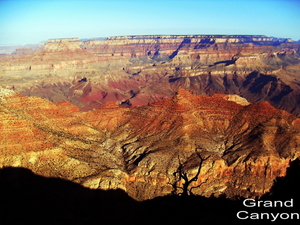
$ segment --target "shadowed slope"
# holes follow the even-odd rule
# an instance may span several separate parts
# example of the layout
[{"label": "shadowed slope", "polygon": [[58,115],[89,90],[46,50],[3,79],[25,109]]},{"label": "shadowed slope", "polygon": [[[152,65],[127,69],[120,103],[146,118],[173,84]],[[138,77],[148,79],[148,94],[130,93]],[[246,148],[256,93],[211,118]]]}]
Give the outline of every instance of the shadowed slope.
[{"label": "shadowed slope", "polygon": [[[258,213],[283,213],[299,212],[299,197],[298,190],[294,189],[290,189],[289,183],[281,182],[281,189],[280,193],[276,191],[272,193],[272,197],[268,196],[263,197],[264,200],[288,200],[292,197],[296,203],[293,208],[267,208],[261,207],[247,208],[242,204],[243,199],[233,201],[223,197],[219,198],[208,198],[197,196],[184,197],[174,196],[167,196],[141,202],[137,202],[132,199],[122,190],[111,190],[107,191],[99,190],[92,190],[71,182],[57,178],[47,178],[39,176],[24,168],[16,168],[9,167],[0,169],[0,196],[1,200],[0,205],[1,209],[0,214],[2,220],[11,223],[22,221],[22,223],[39,224],[79,224],[116,224],[120,223],[139,224],[149,222],[157,224],[173,223],[177,224],[182,223],[191,223],[196,222],[200,224],[221,223],[226,221],[226,223],[239,222],[245,224],[298,224],[300,220],[277,220],[272,223],[270,219],[254,220],[238,220],[236,214],[240,211],[246,211]],[[299,168],[295,171],[294,164],[288,171],[285,181],[293,179],[295,183],[299,183]],[[279,183],[277,181],[271,190],[274,190],[278,188]]]}]

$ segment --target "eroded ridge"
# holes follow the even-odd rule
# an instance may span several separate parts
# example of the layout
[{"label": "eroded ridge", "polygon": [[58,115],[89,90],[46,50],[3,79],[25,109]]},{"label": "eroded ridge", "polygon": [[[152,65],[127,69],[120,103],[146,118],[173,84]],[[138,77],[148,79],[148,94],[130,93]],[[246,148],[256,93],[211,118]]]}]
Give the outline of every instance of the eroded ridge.
[{"label": "eroded ridge", "polygon": [[37,97],[28,97],[18,94],[3,96],[4,101],[0,101],[0,166],[25,167],[40,175],[48,177],[58,177],[79,183],[87,187],[98,189],[122,189],[138,201],[174,193],[181,194],[182,187],[186,187],[191,193],[205,196],[225,194],[229,197],[239,196],[248,197],[260,196],[269,191],[276,177],[284,176],[287,168],[299,155],[299,144],[300,119],[284,111],[276,109],[267,102],[255,103],[244,105],[239,104],[224,95],[215,95],[211,97],[194,95],[181,88],[174,96],[147,105],[130,108],[120,108],[114,103],[110,103],[98,109],[81,113],[78,108],[67,102],[56,103]]}]

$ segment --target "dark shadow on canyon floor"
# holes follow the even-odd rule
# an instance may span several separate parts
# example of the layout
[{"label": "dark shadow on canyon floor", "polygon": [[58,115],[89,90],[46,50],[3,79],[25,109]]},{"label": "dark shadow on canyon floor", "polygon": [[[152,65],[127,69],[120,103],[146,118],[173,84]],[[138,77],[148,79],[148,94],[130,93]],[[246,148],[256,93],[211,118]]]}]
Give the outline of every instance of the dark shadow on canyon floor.
[{"label": "dark shadow on canyon floor", "polygon": [[36,175],[27,169],[7,167],[0,170],[0,211],[1,221],[7,221],[7,224],[14,224],[21,220],[23,224],[133,224],[144,224],[148,223],[163,224],[212,224],[218,222],[225,224],[237,222],[244,224],[298,224],[300,220],[276,220],[274,223],[269,220],[239,220],[236,215],[238,211],[261,212],[271,212],[275,213],[280,212],[296,212],[300,213],[300,199],[299,195],[300,185],[299,179],[300,165],[299,160],[296,160],[288,170],[288,175],[284,178],[278,178],[272,190],[272,195],[269,194],[262,197],[266,200],[282,200],[294,199],[294,207],[290,208],[247,208],[242,204],[243,199],[233,201],[224,197],[218,198],[208,198],[197,196],[183,198],[178,196],[165,196],[142,202],[138,202],[129,197],[123,190],[111,190],[107,191],[99,190],[91,190],[74,183],[57,178],[47,178]]}]

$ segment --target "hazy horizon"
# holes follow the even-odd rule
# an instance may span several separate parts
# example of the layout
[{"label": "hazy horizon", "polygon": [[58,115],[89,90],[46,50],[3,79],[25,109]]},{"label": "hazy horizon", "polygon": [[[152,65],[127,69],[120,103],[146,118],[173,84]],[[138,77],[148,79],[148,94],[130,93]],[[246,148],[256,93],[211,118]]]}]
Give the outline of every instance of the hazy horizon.
[{"label": "hazy horizon", "polygon": [[299,28],[300,20],[299,14],[300,2],[296,0],[229,0],[225,1],[217,0],[208,1],[198,0],[166,0],[162,1],[154,0],[149,1],[125,0],[89,0],[85,1],[73,0],[64,0],[60,1],[54,0],[43,1],[29,0],[0,0],[0,45],[22,45],[39,43],[52,38],[66,38],[77,37],[81,39],[88,39],[113,36],[156,35],[261,35],[283,38],[290,38],[297,42],[300,38]]}]

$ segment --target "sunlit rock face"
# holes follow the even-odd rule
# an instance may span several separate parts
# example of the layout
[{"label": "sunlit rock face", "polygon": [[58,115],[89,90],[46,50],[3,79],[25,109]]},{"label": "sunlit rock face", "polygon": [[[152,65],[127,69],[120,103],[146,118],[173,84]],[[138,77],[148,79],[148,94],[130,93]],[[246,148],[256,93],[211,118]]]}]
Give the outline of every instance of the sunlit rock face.
[{"label": "sunlit rock face", "polygon": [[190,179],[196,176],[196,180],[189,185],[192,193],[207,196],[225,194],[229,197],[241,196],[246,197],[260,196],[270,190],[276,177],[285,175],[286,169],[300,154],[300,120],[285,111],[276,109],[267,102],[244,104],[245,100],[224,95],[215,95],[211,97],[194,95],[181,88],[174,96],[147,105],[130,108],[121,108],[113,101],[95,110],[82,112],[72,104],[65,102],[56,103],[37,97],[27,97],[8,90],[0,89],[0,167],[10,166],[30,168],[34,173],[48,177],[58,177],[82,184],[87,187],[98,189],[123,189],[132,197],[138,200],[144,200],[173,193],[176,186],[178,195],[185,182],[183,178],[178,176],[179,170]]},{"label": "sunlit rock face", "polygon": [[27,96],[36,96],[48,99],[53,102],[67,101],[75,105],[82,111],[96,109],[111,101],[122,107],[131,107],[148,104],[174,95],[180,87],[194,94],[205,96],[211,96],[215,94],[227,94],[238,95],[244,98],[249,102],[256,102],[267,101],[276,108],[283,109],[295,115],[300,113],[298,101],[299,97],[299,75],[300,71],[299,48],[300,44],[289,40],[270,38],[265,36],[233,35],[147,35],[145,36],[128,36],[110,37],[100,40],[92,40],[82,41],[77,38],[51,39],[46,42],[43,47],[36,50],[24,49],[19,49],[9,57],[0,58],[0,86]]}]

